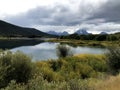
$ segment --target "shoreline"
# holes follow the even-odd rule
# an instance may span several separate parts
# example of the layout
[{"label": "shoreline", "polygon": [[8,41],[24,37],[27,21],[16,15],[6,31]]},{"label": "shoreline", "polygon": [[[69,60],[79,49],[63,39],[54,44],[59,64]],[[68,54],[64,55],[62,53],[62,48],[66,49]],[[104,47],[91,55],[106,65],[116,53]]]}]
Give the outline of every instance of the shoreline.
[{"label": "shoreline", "polygon": [[95,46],[102,47],[113,47],[111,46],[116,47],[120,47],[120,45],[119,41],[101,41],[87,40],[82,40],[68,39],[64,39],[50,38],[35,38],[21,37],[10,37],[12,38],[2,37],[4,38],[0,38],[0,42],[2,40],[41,40],[47,42],[54,42],[64,44],[71,44],[77,46],[93,46],[97,47]]},{"label": "shoreline", "polygon": [[120,45],[119,41],[101,41],[87,40],[82,40],[68,39],[52,39],[50,40],[46,40],[49,42],[57,42],[61,43],[65,44],[63,43],[72,44],[78,46],[94,46],[107,47],[113,47],[111,46],[115,47],[118,46],[116,47],[120,47]]},{"label": "shoreline", "polygon": [[4,37],[6,38],[0,38],[0,40],[46,40],[44,41],[49,40],[55,39],[53,38],[34,38],[22,37],[17,37],[13,38],[15,37],[8,38]]}]

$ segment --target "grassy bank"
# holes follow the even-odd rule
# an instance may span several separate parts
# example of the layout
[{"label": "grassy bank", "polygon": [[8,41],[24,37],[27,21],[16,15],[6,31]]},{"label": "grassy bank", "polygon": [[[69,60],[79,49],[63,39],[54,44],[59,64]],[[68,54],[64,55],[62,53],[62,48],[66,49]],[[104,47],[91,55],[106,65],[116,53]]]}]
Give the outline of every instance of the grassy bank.
[{"label": "grassy bank", "polygon": [[49,40],[46,41],[50,42],[57,42],[70,44],[78,46],[78,45],[83,46],[99,46],[103,47],[114,46],[120,46],[120,42],[118,41],[101,41],[87,40],[82,40],[68,39],[53,39]]},{"label": "grassy bank", "polygon": [[119,90],[120,88],[120,75],[116,75],[118,76],[111,76],[107,79],[105,80],[101,80],[96,84],[95,89],[96,90]]},{"label": "grassy bank", "polygon": [[120,75],[116,76],[112,76],[109,71],[108,58],[106,55],[100,55],[84,54],[60,58],[57,60],[50,60],[46,61],[32,62],[30,57],[27,56],[20,52],[13,53],[9,51],[3,52],[2,50],[0,53],[0,86],[1,90],[118,90],[119,87],[118,87],[120,79]]}]

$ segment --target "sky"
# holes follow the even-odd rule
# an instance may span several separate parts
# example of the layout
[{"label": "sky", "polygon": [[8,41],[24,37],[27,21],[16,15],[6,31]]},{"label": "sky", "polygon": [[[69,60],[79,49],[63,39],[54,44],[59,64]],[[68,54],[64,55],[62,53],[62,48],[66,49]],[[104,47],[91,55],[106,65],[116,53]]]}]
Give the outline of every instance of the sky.
[{"label": "sky", "polygon": [[74,33],[75,31],[84,29],[91,33],[97,33],[104,32],[111,33],[120,32],[120,0],[0,0],[0,20],[3,20],[13,24],[18,25],[24,27],[29,27],[38,29],[44,32],[51,31],[61,32],[66,31],[70,33]]}]

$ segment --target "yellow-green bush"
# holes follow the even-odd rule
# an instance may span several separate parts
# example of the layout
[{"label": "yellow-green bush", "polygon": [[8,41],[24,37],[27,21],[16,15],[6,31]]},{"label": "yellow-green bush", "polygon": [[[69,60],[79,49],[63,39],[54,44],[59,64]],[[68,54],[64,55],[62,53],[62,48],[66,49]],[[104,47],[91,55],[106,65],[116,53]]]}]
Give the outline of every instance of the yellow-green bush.
[{"label": "yellow-green bush", "polygon": [[1,55],[0,58],[0,88],[3,87],[7,86],[10,81],[13,80],[14,80],[18,83],[27,83],[28,81],[32,76],[33,72],[33,68],[34,64],[32,63],[30,58],[22,53],[18,51],[19,52],[13,53],[9,51],[4,51],[6,52],[1,52],[0,55]]},{"label": "yellow-green bush", "polygon": [[81,55],[77,55],[76,58],[77,56],[80,60],[80,62],[84,63],[84,62],[92,67],[95,71],[102,72],[106,72],[108,68],[107,62],[106,64],[107,59],[105,55],[97,55],[87,54],[83,54]]},{"label": "yellow-green bush", "polygon": [[63,77],[61,76],[56,72],[54,72],[52,68],[51,68],[49,63],[42,61],[44,62],[37,62],[36,64],[38,68],[38,72],[42,73],[44,79],[45,79],[50,82],[53,81],[59,81],[63,80]]},{"label": "yellow-green bush", "polygon": [[39,68],[39,70],[43,75],[44,79],[47,79],[49,81],[65,81],[63,80],[67,81],[71,79],[78,79],[95,78],[100,77],[103,73],[103,75],[107,72],[108,68],[106,63],[106,59],[104,55],[79,55],[77,56],[68,57],[64,58],[61,58],[57,60],[53,60],[45,61],[38,62],[36,63]]}]

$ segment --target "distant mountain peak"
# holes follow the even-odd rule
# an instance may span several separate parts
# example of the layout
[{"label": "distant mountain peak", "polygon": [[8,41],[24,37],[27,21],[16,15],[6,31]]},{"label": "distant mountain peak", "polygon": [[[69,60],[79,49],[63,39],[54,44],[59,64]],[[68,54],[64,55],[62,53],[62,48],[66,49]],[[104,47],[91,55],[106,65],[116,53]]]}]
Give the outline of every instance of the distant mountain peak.
[{"label": "distant mountain peak", "polygon": [[70,34],[66,31],[60,32],[51,31],[47,31],[49,32],[45,32],[52,35],[62,36],[63,34],[63,36],[68,35]]},{"label": "distant mountain peak", "polygon": [[105,35],[108,33],[106,32],[101,32],[98,34]]},{"label": "distant mountain peak", "polygon": [[91,34],[89,33],[84,29],[78,29],[75,33],[79,35],[86,35]]}]

